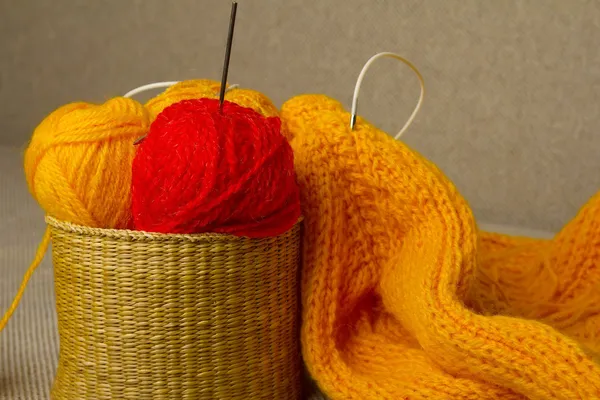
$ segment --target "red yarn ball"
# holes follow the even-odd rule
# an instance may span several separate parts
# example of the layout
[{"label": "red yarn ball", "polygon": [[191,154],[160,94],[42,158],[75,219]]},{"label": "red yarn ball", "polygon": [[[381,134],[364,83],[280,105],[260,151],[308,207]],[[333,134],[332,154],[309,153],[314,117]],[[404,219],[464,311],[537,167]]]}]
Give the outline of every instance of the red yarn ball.
[{"label": "red yarn ball", "polygon": [[253,110],[225,101],[221,113],[218,100],[204,98],[182,101],[165,108],[151,125],[148,135],[139,145],[133,162],[132,179],[132,210],[134,227],[139,230],[168,233],[191,233],[214,232],[257,238],[278,235],[290,229],[300,216],[299,190],[293,166],[293,151],[280,131],[280,119],[275,117],[265,117]]}]

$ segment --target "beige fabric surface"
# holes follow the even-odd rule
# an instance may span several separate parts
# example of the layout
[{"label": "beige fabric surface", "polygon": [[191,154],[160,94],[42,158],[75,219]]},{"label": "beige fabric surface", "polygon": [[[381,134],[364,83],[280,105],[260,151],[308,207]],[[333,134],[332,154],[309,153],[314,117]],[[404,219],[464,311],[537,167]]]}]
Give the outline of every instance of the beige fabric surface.
[{"label": "beige fabric surface", "polygon": [[[32,278],[19,307],[5,330],[0,333],[0,400],[37,400],[48,399],[48,392],[53,378],[57,360],[58,346],[51,261],[48,256]],[[0,148],[0,313],[4,313],[14,296],[44,232],[43,214],[28,192],[22,170],[22,159],[20,150]]]},{"label": "beige fabric surface", "polygon": [[[33,276],[20,305],[5,331],[0,332],[0,400],[47,400],[49,391],[57,362],[58,340],[54,301],[52,267],[49,254]],[[4,312],[9,305],[33,256],[44,231],[43,213],[28,193],[22,168],[22,156],[20,150],[0,147],[0,312]],[[498,225],[483,227],[508,233],[544,237],[550,236],[547,232],[519,229]],[[319,395],[314,392],[312,399],[319,400]]]}]

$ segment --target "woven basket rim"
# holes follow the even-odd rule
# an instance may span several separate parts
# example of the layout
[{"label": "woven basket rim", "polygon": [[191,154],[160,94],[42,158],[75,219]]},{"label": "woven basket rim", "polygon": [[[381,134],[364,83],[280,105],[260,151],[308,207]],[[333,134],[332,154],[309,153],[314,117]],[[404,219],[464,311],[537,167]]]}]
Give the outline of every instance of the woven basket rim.
[{"label": "woven basket rim", "polygon": [[215,233],[183,234],[173,234],[149,232],[126,229],[115,229],[97,228],[80,225],[58,219],[47,215],[45,218],[47,224],[52,227],[68,232],[93,236],[117,239],[124,239],[132,241],[151,241],[180,242],[184,241],[189,242],[229,242],[252,241],[272,240],[287,234],[298,226],[303,220],[302,215],[298,220],[289,230],[279,235],[262,238],[251,238],[243,236],[237,236],[229,234]]}]

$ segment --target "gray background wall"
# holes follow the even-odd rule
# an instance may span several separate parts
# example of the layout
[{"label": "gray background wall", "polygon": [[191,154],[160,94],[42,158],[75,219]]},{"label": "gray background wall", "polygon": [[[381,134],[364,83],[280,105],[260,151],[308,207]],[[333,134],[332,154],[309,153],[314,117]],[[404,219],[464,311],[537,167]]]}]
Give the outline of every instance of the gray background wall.
[{"label": "gray background wall", "polygon": [[[314,92],[330,95],[349,105],[355,79],[364,62],[378,51],[396,51],[413,61],[425,76],[428,92],[423,110],[403,140],[439,165],[457,185],[482,221],[541,229],[559,229],[600,186],[600,52],[600,3],[593,1],[539,0],[404,0],[400,1],[350,0],[241,0],[229,80],[265,92],[278,105],[295,94]],[[151,81],[196,78],[219,79],[230,6],[229,1],[189,0],[166,1],[0,0],[0,145],[23,147],[35,125],[48,113],[64,103],[77,100],[101,101]],[[393,133],[403,125],[418,97],[418,86],[410,70],[391,60],[382,60],[367,77],[361,93],[361,114],[386,130]]]}]

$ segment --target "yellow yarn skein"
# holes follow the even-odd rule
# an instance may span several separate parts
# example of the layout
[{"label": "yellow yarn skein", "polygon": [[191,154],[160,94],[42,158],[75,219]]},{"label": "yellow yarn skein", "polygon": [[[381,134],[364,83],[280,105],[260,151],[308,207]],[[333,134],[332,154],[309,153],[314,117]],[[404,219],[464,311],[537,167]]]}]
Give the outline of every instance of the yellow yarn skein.
[{"label": "yellow yarn skein", "polygon": [[149,113],[138,101],[118,96],[100,105],[80,102],[69,104],[59,108],[45,118],[35,130],[25,154],[25,172],[30,191],[41,206],[49,215],[62,220],[91,227],[108,228],[127,228],[130,222],[131,184],[131,166],[135,151],[134,140],[147,133],[150,123]]},{"label": "yellow yarn skein", "polygon": [[[206,79],[200,80],[190,80],[180,82],[168,88],[164,92],[148,101],[145,105],[153,120],[165,108],[175,103],[185,100],[201,98],[211,98],[215,99],[219,97],[220,82]],[[279,116],[279,112],[268,97],[257,91],[249,89],[235,88],[228,90],[225,94],[225,100],[232,102],[244,107],[250,108],[267,117]]]}]

